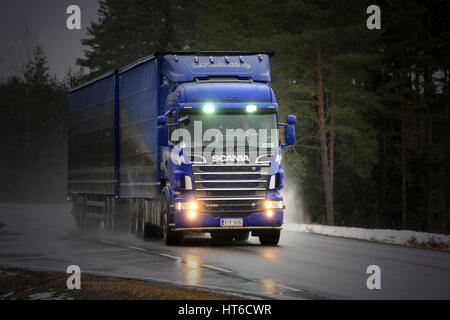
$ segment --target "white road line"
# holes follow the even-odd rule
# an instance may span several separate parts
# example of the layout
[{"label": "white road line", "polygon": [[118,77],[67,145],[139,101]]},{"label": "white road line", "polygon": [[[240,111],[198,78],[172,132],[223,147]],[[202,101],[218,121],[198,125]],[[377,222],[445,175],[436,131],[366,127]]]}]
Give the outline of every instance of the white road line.
[{"label": "white road line", "polygon": [[164,256],[172,259],[179,260],[183,260],[183,259],[182,257],[174,256],[167,254],[163,253],[159,255]]},{"label": "white road line", "polygon": [[113,245],[117,244],[116,243],[104,240],[100,240],[101,242]]},{"label": "white road line", "polygon": [[275,285],[281,288],[287,289],[292,291],[299,292],[303,292],[303,290],[294,288],[287,286],[277,283],[275,283]]},{"label": "white road line", "polygon": [[146,251],[147,250],[142,248],[131,246],[127,246],[128,248],[142,251]]},{"label": "white road line", "polygon": [[202,267],[203,267],[219,271],[227,273],[231,273],[233,271],[225,269],[218,267],[206,264],[203,264]]}]

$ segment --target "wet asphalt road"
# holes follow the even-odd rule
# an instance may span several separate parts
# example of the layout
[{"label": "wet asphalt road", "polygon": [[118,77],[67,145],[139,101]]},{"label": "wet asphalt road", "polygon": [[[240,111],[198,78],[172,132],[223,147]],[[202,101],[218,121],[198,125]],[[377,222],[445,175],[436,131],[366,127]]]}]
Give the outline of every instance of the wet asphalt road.
[{"label": "wet asphalt road", "polygon": [[[208,235],[196,235],[185,240],[181,246],[168,247],[159,239],[144,241],[127,234],[114,234],[102,230],[94,234],[80,234],[76,231],[69,205],[42,205],[0,204],[0,266],[23,266],[64,272],[69,265],[79,265],[82,272],[100,274],[109,276],[163,281],[183,285],[217,288],[257,296],[284,299],[450,299],[450,253],[422,249],[385,245],[370,242],[283,231],[279,247],[262,247],[256,237],[250,237],[249,241],[213,246]],[[369,275],[365,272],[369,265],[378,265],[381,269],[381,290],[369,290],[365,284]]]}]

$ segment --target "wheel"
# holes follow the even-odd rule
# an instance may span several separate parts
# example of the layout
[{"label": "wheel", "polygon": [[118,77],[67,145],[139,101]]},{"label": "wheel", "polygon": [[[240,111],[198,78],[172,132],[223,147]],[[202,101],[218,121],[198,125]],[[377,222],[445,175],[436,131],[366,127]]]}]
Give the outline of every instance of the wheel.
[{"label": "wheel", "polygon": [[280,230],[269,230],[271,231],[266,231],[260,234],[259,237],[259,238],[261,245],[274,246],[275,246],[278,244],[280,237]]},{"label": "wheel", "polygon": [[129,209],[128,222],[128,227],[129,231],[133,234],[135,234],[135,230],[136,226],[135,217],[134,202],[135,201],[131,200],[130,201],[128,204]]},{"label": "wheel", "polygon": [[111,205],[111,201],[109,197],[105,197],[105,217],[104,228],[107,230],[111,230],[112,228],[112,214]]},{"label": "wheel", "polygon": [[170,230],[169,223],[169,204],[166,196],[164,194],[161,203],[162,225],[161,227],[162,231],[162,237],[166,245],[177,245],[182,239],[182,233],[180,232],[175,232]]},{"label": "wheel", "polygon": [[141,224],[140,217],[140,200],[138,199],[133,199],[132,201],[131,199],[130,210],[130,220],[129,224],[131,233],[136,235],[136,236],[140,237],[141,233],[141,229],[140,222]]},{"label": "wheel", "polygon": [[148,236],[150,232],[149,231],[149,227],[147,223],[146,225],[145,218],[145,201],[141,199],[137,201],[137,206],[136,204],[137,210],[136,208],[137,212],[136,217],[137,217],[136,226],[137,233],[136,234],[140,239],[145,240]]},{"label": "wheel", "polygon": [[88,200],[87,196],[83,196],[81,202],[81,221],[82,231],[86,232],[90,232],[95,231],[99,228],[100,224],[100,220],[94,218],[88,217]]},{"label": "wheel", "polygon": [[81,201],[82,203],[82,198],[79,196],[74,196],[73,199],[72,206],[72,210],[71,212],[75,220],[76,226],[77,229],[80,230],[82,229],[82,206]]},{"label": "wheel", "polygon": [[115,219],[116,221],[116,201],[114,197],[110,197],[110,216],[109,214],[110,219],[109,223],[110,229],[111,231],[115,231],[117,227],[116,226]]},{"label": "wheel", "polygon": [[238,241],[245,241],[249,239],[250,232],[248,231],[241,231],[237,233],[234,237],[235,240]]}]

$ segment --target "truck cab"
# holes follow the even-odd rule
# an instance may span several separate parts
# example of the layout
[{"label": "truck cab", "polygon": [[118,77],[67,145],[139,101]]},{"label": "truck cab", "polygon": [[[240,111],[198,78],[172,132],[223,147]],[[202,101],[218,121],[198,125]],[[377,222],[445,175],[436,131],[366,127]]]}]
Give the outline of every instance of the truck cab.
[{"label": "truck cab", "polygon": [[[214,241],[245,240],[251,235],[258,236],[262,245],[276,245],[279,241],[285,206],[280,192],[283,187],[282,149],[294,143],[296,116],[289,115],[285,124],[280,122],[275,95],[270,85],[270,53],[210,53],[179,53],[165,54],[160,57],[161,78],[161,91],[165,97],[163,114],[157,118],[159,151],[158,164],[161,186],[161,223],[164,238],[167,244],[175,244],[188,232],[209,232]],[[284,127],[284,144],[280,136],[280,127]]]}]

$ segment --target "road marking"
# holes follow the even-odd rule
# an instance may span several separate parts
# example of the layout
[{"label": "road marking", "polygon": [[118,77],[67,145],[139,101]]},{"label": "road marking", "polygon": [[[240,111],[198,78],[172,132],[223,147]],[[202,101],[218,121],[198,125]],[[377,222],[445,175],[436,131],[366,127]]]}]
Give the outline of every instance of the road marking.
[{"label": "road marking", "polygon": [[117,244],[116,243],[104,240],[100,240],[101,242],[113,245]]},{"label": "road marking", "polygon": [[163,253],[159,255],[163,256],[176,260],[183,260],[183,258],[177,256],[173,256],[168,254]]},{"label": "road marking", "polygon": [[298,289],[291,287],[287,286],[277,283],[275,283],[278,287],[286,289],[297,292],[302,292],[305,290]]},{"label": "road marking", "polygon": [[227,273],[231,273],[233,271],[225,269],[218,267],[206,264],[203,264],[202,267],[203,267],[219,271]]},{"label": "road marking", "polygon": [[142,248],[131,246],[127,246],[128,248],[137,250],[141,251],[145,251],[147,250]]}]

